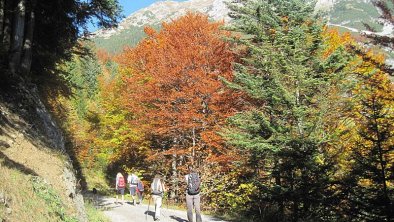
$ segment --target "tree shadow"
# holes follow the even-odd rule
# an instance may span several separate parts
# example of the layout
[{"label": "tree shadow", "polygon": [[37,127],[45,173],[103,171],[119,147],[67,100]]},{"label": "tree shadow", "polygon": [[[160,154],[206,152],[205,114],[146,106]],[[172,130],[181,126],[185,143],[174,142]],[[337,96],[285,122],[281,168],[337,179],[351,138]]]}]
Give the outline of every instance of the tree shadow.
[{"label": "tree shadow", "polygon": [[11,169],[15,169],[27,175],[38,176],[39,176],[35,171],[25,166],[10,159],[4,153],[0,151],[0,158],[4,160],[1,164],[2,165],[6,166],[6,167]]},{"label": "tree shadow", "polygon": [[177,216],[172,215],[171,217],[170,215],[170,218],[176,221],[181,222],[188,222],[188,220],[186,220]]},{"label": "tree shadow", "polygon": [[10,148],[10,146],[7,142],[0,140],[0,150],[6,148]]},{"label": "tree shadow", "polygon": [[96,209],[99,209],[103,211],[109,211],[111,210],[119,207],[123,205],[121,204],[116,204],[109,201],[102,196],[97,194],[94,194],[90,191],[85,191],[84,194],[84,200],[93,204]]},{"label": "tree shadow", "polygon": [[[13,139],[14,135],[8,135],[5,129],[9,128],[19,134],[23,134],[23,137],[38,148],[47,147],[52,150],[59,151],[64,154],[67,153],[70,158],[78,180],[79,181],[78,188],[86,189],[86,181],[82,173],[81,166],[76,157],[75,151],[72,147],[71,139],[63,131],[61,127],[62,117],[57,118],[49,111],[48,107],[49,101],[44,99],[50,98],[38,95],[40,90],[33,84],[25,84],[25,87],[21,84],[2,84],[0,88],[0,135]],[[58,89],[57,93],[61,93],[67,97],[71,91],[67,90],[69,86],[66,85],[55,78],[53,85],[57,85]],[[59,113],[65,113],[64,110]]]}]

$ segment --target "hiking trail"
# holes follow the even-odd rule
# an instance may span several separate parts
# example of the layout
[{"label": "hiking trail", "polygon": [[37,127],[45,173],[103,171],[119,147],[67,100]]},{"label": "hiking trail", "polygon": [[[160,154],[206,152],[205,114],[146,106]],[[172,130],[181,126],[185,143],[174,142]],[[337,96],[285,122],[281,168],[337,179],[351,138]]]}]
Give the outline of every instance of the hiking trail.
[{"label": "hiking trail", "polygon": [[[135,206],[129,201],[125,200],[123,204],[115,204],[115,198],[105,197],[99,197],[97,205],[101,208],[106,216],[113,222],[145,222],[143,221],[151,222],[155,220],[153,220],[154,210],[155,212],[154,206],[151,201],[148,211],[148,205],[144,204],[136,205]],[[167,209],[167,207],[164,203],[161,209],[161,215],[160,222],[187,222],[187,215],[186,211],[170,209]],[[226,221],[206,215],[202,215],[203,222],[226,222]]]}]

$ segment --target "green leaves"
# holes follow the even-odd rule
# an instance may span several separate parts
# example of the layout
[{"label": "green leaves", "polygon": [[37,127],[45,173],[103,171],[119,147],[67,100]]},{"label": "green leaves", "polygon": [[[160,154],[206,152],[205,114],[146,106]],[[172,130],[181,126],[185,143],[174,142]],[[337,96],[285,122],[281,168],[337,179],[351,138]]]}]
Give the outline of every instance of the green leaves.
[{"label": "green leaves", "polygon": [[[229,126],[223,133],[229,144],[250,152],[249,164],[264,173],[257,174],[249,179],[256,181],[255,185],[262,184],[275,202],[266,199],[268,205],[277,211],[277,215],[285,216],[284,211],[289,211],[289,217],[293,220],[300,218],[305,218],[317,211],[322,211],[321,204],[328,185],[328,174],[333,165],[322,161],[322,157],[328,156],[324,153],[324,147],[321,143],[330,132],[323,133],[325,125],[321,124],[327,117],[326,113],[331,111],[326,102],[330,91],[337,86],[330,73],[334,70],[339,73],[343,70],[347,61],[343,51],[338,50],[327,61],[321,56],[324,51],[323,36],[323,24],[313,17],[313,6],[297,0],[276,0],[272,1],[244,1],[233,8],[238,17],[231,29],[252,37],[236,39],[240,49],[244,48],[244,57],[240,63],[235,65],[235,76],[233,81],[228,82],[228,86],[246,95],[250,104],[248,107],[229,119]],[[262,174],[271,175],[271,177],[261,177]],[[261,192],[258,196],[265,196]]]}]

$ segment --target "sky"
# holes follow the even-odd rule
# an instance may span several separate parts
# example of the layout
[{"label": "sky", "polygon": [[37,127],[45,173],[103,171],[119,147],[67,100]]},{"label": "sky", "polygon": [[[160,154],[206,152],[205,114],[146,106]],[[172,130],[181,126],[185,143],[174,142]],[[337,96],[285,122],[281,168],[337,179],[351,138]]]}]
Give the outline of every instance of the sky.
[{"label": "sky", "polygon": [[[128,16],[134,12],[140,10],[138,9],[144,8],[156,2],[161,1],[159,0],[118,0],[118,1],[123,8],[123,16],[127,17]],[[88,26],[88,30],[92,32],[92,31],[96,31],[98,28],[99,27],[95,27],[93,24],[89,24]],[[171,0],[173,1],[177,1],[181,2],[182,1],[187,1],[185,0]]]}]

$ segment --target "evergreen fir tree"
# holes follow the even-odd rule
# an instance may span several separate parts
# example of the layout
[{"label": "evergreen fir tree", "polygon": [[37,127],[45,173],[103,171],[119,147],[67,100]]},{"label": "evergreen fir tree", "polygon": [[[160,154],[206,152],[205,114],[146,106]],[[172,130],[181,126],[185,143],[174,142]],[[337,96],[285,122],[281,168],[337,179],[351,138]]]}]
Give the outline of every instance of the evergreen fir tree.
[{"label": "evergreen fir tree", "polygon": [[[245,0],[230,5],[235,22],[230,29],[241,33],[241,37],[235,40],[241,45],[240,52],[246,54],[240,64],[236,64],[235,80],[227,83],[230,87],[244,92],[249,98],[249,109],[229,118],[230,126],[224,134],[232,145],[249,150],[251,154],[250,165],[255,167],[256,185],[260,187],[259,200],[277,216],[267,220],[292,221],[306,220],[308,218],[319,218],[333,221],[333,217],[329,211],[329,197],[332,197],[330,186],[329,173],[333,166],[330,160],[325,160],[328,155],[325,151],[325,142],[331,137],[324,132],[324,117],[331,111],[328,105],[328,96],[336,78],[340,78],[347,59],[343,50],[333,54],[330,58],[322,59],[321,54],[323,42],[322,36],[323,26],[313,15],[313,3],[306,4],[303,0],[268,0],[254,1]],[[266,217],[265,211],[261,217]],[[253,209],[260,209],[256,205]]]}]

